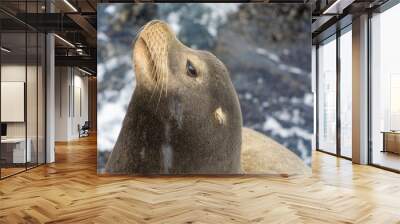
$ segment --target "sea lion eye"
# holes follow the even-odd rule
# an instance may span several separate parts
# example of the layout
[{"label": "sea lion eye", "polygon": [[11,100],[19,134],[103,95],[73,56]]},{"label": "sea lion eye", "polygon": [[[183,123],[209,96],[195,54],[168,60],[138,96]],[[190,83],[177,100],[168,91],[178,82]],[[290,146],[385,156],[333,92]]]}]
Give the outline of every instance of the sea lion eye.
[{"label": "sea lion eye", "polygon": [[187,61],[187,66],[186,64],[187,74],[192,77],[197,77],[197,72],[195,68],[192,63],[188,60]]}]

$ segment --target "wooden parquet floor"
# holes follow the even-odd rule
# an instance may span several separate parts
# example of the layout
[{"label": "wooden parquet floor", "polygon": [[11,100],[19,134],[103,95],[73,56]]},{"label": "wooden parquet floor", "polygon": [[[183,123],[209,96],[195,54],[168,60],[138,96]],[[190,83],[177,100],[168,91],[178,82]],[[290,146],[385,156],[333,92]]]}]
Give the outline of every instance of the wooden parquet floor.
[{"label": "wooden parquet floor", "polygon": [[94,136],[67,144],[56,144],[56,163],[40,167],[7,179],[0,181],[0,223],[210,223],[380,223],[400,223],[400,175],[368,166],[353,165],[349,161],[316,152],[313,158],[313,175],[309,177],[280,177],[276,176],[254,177],[133,177],[120,176],[116,177],[96,176],[96,140]]}]

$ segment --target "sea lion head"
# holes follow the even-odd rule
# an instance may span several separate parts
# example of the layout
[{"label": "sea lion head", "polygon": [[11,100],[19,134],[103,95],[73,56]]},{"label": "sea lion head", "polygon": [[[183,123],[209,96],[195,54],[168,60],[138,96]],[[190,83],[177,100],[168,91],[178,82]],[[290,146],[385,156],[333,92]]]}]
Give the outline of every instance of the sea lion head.
[{"label": "sea lion head", "polygon": [[[154,101],[159,104],[162,103],[168,103],[169,100],[161,102],[160,98],[164,98],[173,95],[188,99],[188,103],[201,102],[209,104],[205,107],[203,103],[200,112],[204,109],[209,109],[210,103],[215,106],[215,111],[220,108],[218,115],[224,114],[224,103],[230,104],[230,101],[237,101],[237,98],[232,100],[232,92],[235,97],[236,95],[230,79],[228,70],[222,62],[210,52],[201,50],[196,50],[188,47],[179,41],[169,25],[163,21],[157,20],[153,20],[145,25],[138,34],[134,46],[133,55],[135,71],[139,88],[143,88],[152,93],[151,97],[148,101]],[[220,122],[222,120],[216,119]]]},{"label": "sea lion head", "polygon": [[[135,159],[135,163],[143,162],[141,172],[156,172],[159,166],[160,172],[169,173],[238,173],[240,168],[241,133],[242,119],[239,102],[226,67],[219,59],[209,52],[190,48],[179,41],[169,25],[163,21],[155,20],[146,24],[140,31],[135,40],[133,50],[133,61],[137,83],[131,103],[126,116],[118,141],[124,142],[115,147],[127,147],[136,146],[130,151],[144,156],[138,155],[134,158],[141,158],[141,162]],[[124,129],[138,129],[140,125],[140,136],[131,131],[136,137],[130,136],[131,140],[123,140]],[[138,116],[129,120],[129,116]],[[143,171],[144,166],[148,167]],[[132,120],[131,124],[127,123]]]}]

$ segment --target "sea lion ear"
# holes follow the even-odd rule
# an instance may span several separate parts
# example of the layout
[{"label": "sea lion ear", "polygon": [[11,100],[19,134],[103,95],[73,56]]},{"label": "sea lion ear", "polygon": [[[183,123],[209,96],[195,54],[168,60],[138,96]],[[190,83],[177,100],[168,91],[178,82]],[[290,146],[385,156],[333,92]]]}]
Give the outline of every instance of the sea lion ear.
[{"label": "sea lion ear", "polygon": [[221,107],[219,107],[215,110],[214,115],[214,116],[219,125],[225,125],[226,123],[226,116],[224,112],[223,112]]}]

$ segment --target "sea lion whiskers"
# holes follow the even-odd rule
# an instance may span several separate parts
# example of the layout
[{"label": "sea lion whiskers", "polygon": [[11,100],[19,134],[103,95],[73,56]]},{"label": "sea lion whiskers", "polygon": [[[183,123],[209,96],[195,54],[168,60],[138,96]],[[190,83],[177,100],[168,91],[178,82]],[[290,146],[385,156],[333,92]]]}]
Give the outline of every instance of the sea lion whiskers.
[{"label": "sea lion whiskers", "polygon": [[163,87],[165,84],[165,79],[164,81],[166,74],[165,76],[165,71],[166,69],[164,67],[164,63],[166,59],[166,57],[163,57],[163,48],[161,48],[160,51],[161,58],[159,55],[158,60],[158,64],[160,64],[160,66],[158,66],[158,70],[160,73],[160,80],[161,84],[160,88],[160,92],[156,108],[156,112],[158,108],[162,95],[163,91]]},{"label": "sea lion whiskers", "polygon": [[141,34],[137,34],[139,35],[134,42],[136,43],[139,39],[140,39],[145,46],[143,46],[147,49],[147,53],[149,61],[148,63],[150,64],[151,70],[149,76],[149,77],[155,81],[155,86],[152,85],[153,89],[152,88],[152,93],[150,99],[150,100],[152,99],[158,84],[157,82],[156,67],[156,62],[154,59],[154,55],[151,53],[153,49],[152,48],[152,44],[147,41],[148,37],[147,33],[146,32],[142,33],[144,25],[141,29],[142,29],[142,31],[137,32]]},{"label": "sea lion whiskers", "polygon": [[151,42],[149,43],[153,43],[148,45],[151,53],[150,56],[152,63],[152,69],[151,73],[155,80],[155,83],[150,99],[152,99],[158,89],[160,91],[159,96],[157,102],[156,111],[161,100],[164,88],[165,88],[166,94],[167,96],[167,85],[166,81],[168,77],[167,58],[167,47],[164,45],[158,45],[158,42],[163,40],[161,40],[157,39],[156,42]]},{"label": "sea lion whiskers", "polygon": [[167,56],[168,45],[166,44],[171,37],[164,35],[165,30],[169,29],[161,25],[162,21],[156,20],[150,22],[141,28],[142,29],[138,32],[143,41],[144,41],[149,53],[149,58],[151,62],[151,70],[150,74],[155,82],[152,89],[150,100],[152,100],[157,91],[160,91],[157,104],[157,108],[162,96],[164,90],[165,88],[165,95],[167,95],[168,69],[168,54]]},{"label": "sea lion whiskers", "polygon": [[162,58],[160,56],[160,61],[161,61],[160,65],[162,72],[162,78],[161,95],[164,87],[165,87],[165,96],[167,96],[167,92],[168,70],[167,63],[168,57],[166,55],[166,46],[163,46],[161,50],[161,51],[164,54]]},{"label": "sea lion whiskers", "polygon": [[[153,80],[155,81],[155,85],[153,85],[152,92],[150,99],[150,102],[153,97],[156,91],[158,84],[158,78],[156,78],[157,76],[156,72],[157,66],[156,67],[154,59],[151,59],[151,67],[152,67],[150,75],[152,76],[150,77],[154,77]],[[152,58],[151,54],[150,57],[151,58]]]},{"label": "sea lion whiskers", "polygon": [[[167,98],[168,94],[167,96],[168,90],[168,82],[169,72],[168,63],[168,59],[167,55],[165,55],[163,62],[163,66],[165,70],[164,72],[165,74],[164,76],[166,77],[165,88],[165,95]],[[165,54],[167,54],[166,52],[168,52],[168,45],[166,45],[164,51]]]},{"label": "sea lion whiskers", "polygon": [[[152,92],[150,99],[150,101],[153,97],[156,91],[158,84],[158,79],[156,78],[154,78],[155,82],[155,85],[153,85]],[[152,69],[151,73],[150,73],[152,77],[156,77],[156,67],[154,61],[152,64]]]},{"label": "sea lion whiskers", "polygon": [[[160,56],[159,54],[155,53],[151,54],[150,53],[150,57],[152,62],[152,68],[151,75],[155,81],[155,84],[151,95],[150,100],[152,99],[160,83],[161,78],[162,74],[160,71],[160,66],[155,65],[158,64],[159,64]],[[159,52],[156,50],[154,50],[154,45],[147,45],[151,48],[148,49],[152,52]]]},{"label": "sea lion whiskers", "polygon": [[[162,74],[160,66],[158,66],[160,63],[160,55],[158,54],[159,50],[154,48],[157,47],[149,41],[145,41],[149,38],[147,34],[146,36],[145,33],[143,39],[150,54],[149,57],[151,65],[150,64],[151,68],[150,77],[154,80],[155,84],[151,86],[153,87],[151,92],[150,101],[154,98],[153,97],[157,91],[158,87],[162,85],[162,80],[161,80]],[[161,85],[160,84],[161,81]]]},{"label": "sea lion whiskers", "polygon": [[[166,87],[166,97],[168,97],[168,84],[169,78],[168,80],[169,74],[169,72],[167,71],[169,71],[167,67],[166,76],[166,85],[165,83]],[[165,62],[163,62],[167,65],[169,63]]]}]

